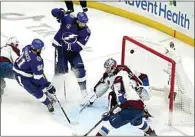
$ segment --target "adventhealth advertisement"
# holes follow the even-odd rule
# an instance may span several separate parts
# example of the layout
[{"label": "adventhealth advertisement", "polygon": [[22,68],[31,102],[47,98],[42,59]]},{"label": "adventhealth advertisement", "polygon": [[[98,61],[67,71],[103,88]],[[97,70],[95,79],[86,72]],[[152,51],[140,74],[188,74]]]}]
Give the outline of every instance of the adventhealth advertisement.
[{"label": "adventhealth advertisement", "polygon": [[147,1],[143,0],[135,1],[130,0],[122,1],[119,0],[119,2],[104,2],[105,4],[123,9],[124,10],[126,10],[130,12],[134,12],[135,13],[151,19],[161,23],[174,29],[193,38],[194,38],[194,3],[192,2],[182,2],[173,0],[165,2]]}]

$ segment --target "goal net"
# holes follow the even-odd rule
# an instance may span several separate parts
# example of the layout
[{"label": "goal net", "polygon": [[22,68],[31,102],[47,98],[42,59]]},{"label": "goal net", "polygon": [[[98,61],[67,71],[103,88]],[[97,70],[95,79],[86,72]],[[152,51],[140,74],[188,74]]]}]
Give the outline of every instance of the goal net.
[{"label": "goal net", "polygon": [[[149,107],[153,104],[159,105],[159,107],[153,107],[157,113],[155,114],[160,116],[163,112],[163,106],[166,110],[167,118],[163,117],[163,120],[167,119],[167,124],[172,125],[194,124],[194,88],[184,70],[182,63],[175,59],[175,57],[169,57],[166,53],[169,48],[161,44],[142,37],[132,37],[124,36],[122,44],[122,51],[121,64],[129,66],[132,71],[144,73],[148,75],[151,88],[151,99],[156,99],[154,103],[149,103]],[[163,101],[160,107],[160,102],[160,101],[163,97]],[[160,99],[156,98],[158,96]]]}]

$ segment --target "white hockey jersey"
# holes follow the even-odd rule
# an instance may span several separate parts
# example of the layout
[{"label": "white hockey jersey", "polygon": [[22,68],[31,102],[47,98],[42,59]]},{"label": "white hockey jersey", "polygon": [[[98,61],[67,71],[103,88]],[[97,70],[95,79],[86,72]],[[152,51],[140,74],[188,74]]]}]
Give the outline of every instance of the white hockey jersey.
[{"label": "white hockey jersey", "polygon": [[116,76],[114,81],[113,83],[113,87],[115,93],[116,93],[119,103],[120,101],[121,107],[121,108],[132,107],[138,109],[144,109],[144,104],[142,100],[140,98],[136,91],[132,88],[133,86],[131,82],[133,80],[129,79],[128,74],[126,71],[120,71]]},{"label": "white hockey jersey", "polygon": [[5,47],[4,45],[1,49],[0,63],[1,62],[9,62],[13,64],[17,58],[18,58],[20,54],[20,50],[15,47],[7,45]]}]

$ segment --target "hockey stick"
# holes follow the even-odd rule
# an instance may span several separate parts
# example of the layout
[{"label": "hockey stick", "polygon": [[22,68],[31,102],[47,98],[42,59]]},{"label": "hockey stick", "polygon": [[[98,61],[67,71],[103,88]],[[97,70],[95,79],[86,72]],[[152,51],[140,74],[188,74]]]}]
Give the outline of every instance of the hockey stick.
[{"label": "hockey stick", "polygon": [[67,101],[66,94],[66,90],[65,79],[64,82],[64,91],[65,101]]},{"label": "hockey stick", "polygon": [[90,102],[88,100],[79,111],[80,114],[84,109],[90,105]]},{"label": "hockey stick", "polygon": [[[102,122],[104,118],[101,118],[89,131],[85,134],[82,136],[87,136],[89,134]],[[112,111],[117,108],[119,105],[117,105],[109,111],[105,117],[107,117],[112,113],[110,112],[114,112]]]},{"label": "hockey stick", "polygon": [[[90,96],[90,99],[84,103],[83,107],[79,110],[79,114],[80,113],[87,107],[93,104],[90,104],[90,101],[89,101],[92,97],[93,99],[93,95],[91,98]],[[97,98],[94,100],[95,101]]]},{"label": "hockey stick", "polygon": [[65,112],[65,111],[61,105],[61,104],[56,95],[54,93],[54,96],[58,103],[60,107],[66,118],[69,123],[69,124],[76,125],[80,123],[77,121],[70,121],[70,120]]}]

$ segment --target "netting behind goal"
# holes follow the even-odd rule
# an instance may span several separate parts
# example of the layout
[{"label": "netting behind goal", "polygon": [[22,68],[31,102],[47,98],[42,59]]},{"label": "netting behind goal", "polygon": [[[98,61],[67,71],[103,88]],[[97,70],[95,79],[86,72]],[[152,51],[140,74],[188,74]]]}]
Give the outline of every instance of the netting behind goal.
[{"label": "netting behind goal", "polygon": [[[194,108],[193,87],[188,78],[183,68],[182,63],[176,63],[176,61],[166,56],[165,51],[166,47],[159,43],[146,39],[142,37],[137,37],[131,38],[133,37],[123,36],[121,63],[126,65],[130,67],[134,72],[140,72],[144,73],[148,75],[150,81],[150,85],[152,88],[151,96],[156,92],[160,92],[161,97],[165,99],[165,104],[169,112],[169,117],[168,121],[167,121],[169,125],[178,124],[190,123],[194,123]],[[161,112],[160,107],[157,111]],[[175,100],[174,97],[175,91],[176,93]],[[177,118],[181,116],[181,120]],[[130,51],[134,50],[134,52]]]}]

